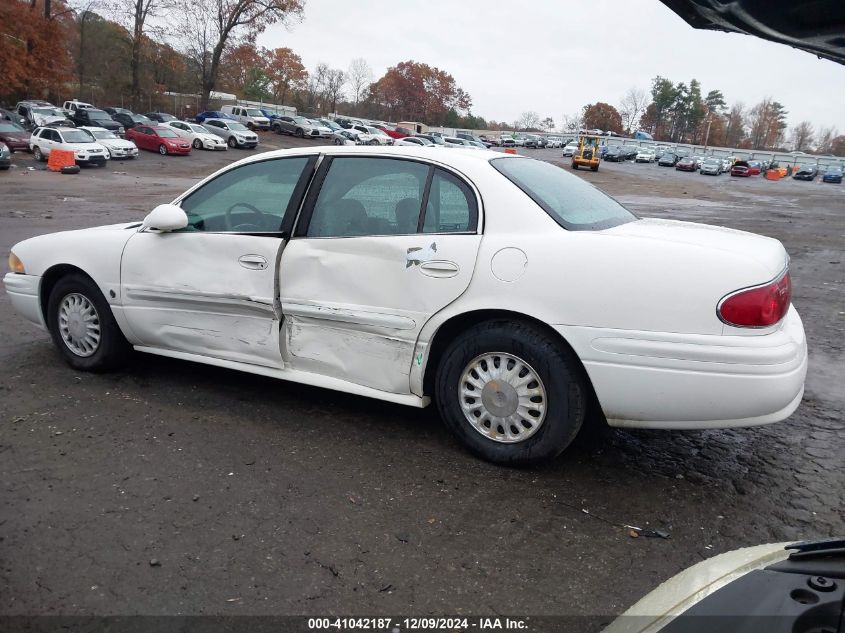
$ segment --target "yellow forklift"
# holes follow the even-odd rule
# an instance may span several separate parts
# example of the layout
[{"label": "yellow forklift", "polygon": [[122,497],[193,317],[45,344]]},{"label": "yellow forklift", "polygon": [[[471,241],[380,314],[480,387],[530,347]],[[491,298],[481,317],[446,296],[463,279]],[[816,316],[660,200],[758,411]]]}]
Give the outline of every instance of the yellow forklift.
[{"label": "yellow forklift", "polygon": [[572,156],[572,160],[571,164],[572,168],[577,170],[579,166],[588,166],[593,172],[598,171],[600,159],[600,143],[604,137],[589,135],[583,135],[579,137],[579,145],[578,149]]}]

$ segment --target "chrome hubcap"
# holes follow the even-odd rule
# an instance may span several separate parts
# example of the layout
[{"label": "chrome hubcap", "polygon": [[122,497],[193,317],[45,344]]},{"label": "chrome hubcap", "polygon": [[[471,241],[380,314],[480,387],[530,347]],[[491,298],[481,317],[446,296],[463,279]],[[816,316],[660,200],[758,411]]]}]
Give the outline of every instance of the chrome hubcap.
[{"label": "chrome hubcap", "polygon": [[89,357],[97,351],[100,341],[100,323],[99,316],[94,306],[87,297],[78,293],[71,293],[64,297],[59,305],[58,318],[58,326],[61,337],[67,347],[76,355],[82,357]]},{"label": "chrome hubcap", "polygon": [[544,422],[547,402],[545,387],[537,372],[525,361],[516,356],[500,352],[494,352],[477,356],[466,367],[459,381],[459,395],[461,408],[467,420],[475,430],[487,438],[501,443],[516,443],[524,441],[537,432]]}]

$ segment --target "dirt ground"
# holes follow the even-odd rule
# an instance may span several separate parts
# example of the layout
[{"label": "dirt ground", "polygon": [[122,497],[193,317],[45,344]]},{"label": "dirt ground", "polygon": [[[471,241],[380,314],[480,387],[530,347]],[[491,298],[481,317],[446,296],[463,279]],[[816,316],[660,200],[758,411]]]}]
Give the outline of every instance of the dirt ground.
[{"label": "dirt ground", "polygon": [[[578,441],[556,463],[526,471],[496,467],[470,457],[447,433],[433,408],[417,410],[211,367],[140,354],[127,371],[101,375],[76,373],[61,361],[46,333],[23,322],[0,293],[0,316],[6,333],[0,341],[0,614],[191,614],[616,615],[672,574],[715,553],[763,542],[829,537],[845,533],[845,350],[845,186],[704,176],[631,163],[603,165],[599,173],[578,172],[642,215],[698,221],[753,231],[781,239],[790,253],[795,305],[804,319],[811,354],[805,401],[789,421],[765,427],[724,431],[676,432],[606,430]],[[231,150],[224,153],[196,152],[190,157],[162,157],[144,151],[139,159],[64,176],[36,170],[30,155],[14,154],[14,170],[0,173],[0,252],[30,235],[137,219],[222,165],[248,154]],[[670,539],[634,537],[613,522],[667,530]],[[263,149],[310,143],[264,134]],[[525,150],[538,157],[560,162],[560,150]]]}]

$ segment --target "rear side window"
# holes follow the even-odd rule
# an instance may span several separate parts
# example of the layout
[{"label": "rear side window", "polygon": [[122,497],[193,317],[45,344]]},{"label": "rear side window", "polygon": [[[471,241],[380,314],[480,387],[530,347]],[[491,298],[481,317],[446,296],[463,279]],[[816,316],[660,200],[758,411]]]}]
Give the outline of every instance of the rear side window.
[{"label": "rear side window", "polygon": [[442,233],[475,231],[477,224],[477,206],[474,194],[466,184],[451,174],[440,169],[436,169],[431,183],[423,227],[423,233]]},{"label": "rear side window", "polygon": [[636,220],[636,216],[612,198],[590,184],[558,167],[546,162],[525,158],[495,158],[490,161],[492,166],[520,189],[542,208],[562,227],[569,230],[598,230],[610,228]]},{"label": "rear side window", "polygon": [[307,230],[307,237],[347,237],[371,235],[395,235],[416,233],[429,170],[429,166],[413,161],[379,158],[350,157],[333,159],[317,197]]}]

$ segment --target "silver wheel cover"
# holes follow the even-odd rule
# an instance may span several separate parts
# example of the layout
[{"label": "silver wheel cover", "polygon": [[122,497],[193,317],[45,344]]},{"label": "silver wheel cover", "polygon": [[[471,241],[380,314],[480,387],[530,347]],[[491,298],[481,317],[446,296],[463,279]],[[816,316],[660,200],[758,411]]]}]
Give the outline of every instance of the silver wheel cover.
[{"label": "silver wheel cover", "polygon": [[481,354],[469,362],[461,376],[458,387],[459,403],[466,419],[475,430],[486,438],[502,443],[519,443],[534,435],[541,427],[545,419],[547,404],[547,397],[544,385],[538,374],[528,363],[516,356],[501,351]]},{"label": "silver wheel cover", "polygon": [[65,296],[59,304],[58,313],[58,327],[61,338],[70,351],[81,357],[89,357],[97,351],[100,343],[101,333],[99,316],[93,303],[84,295],[77,293],[72,293]]}]

